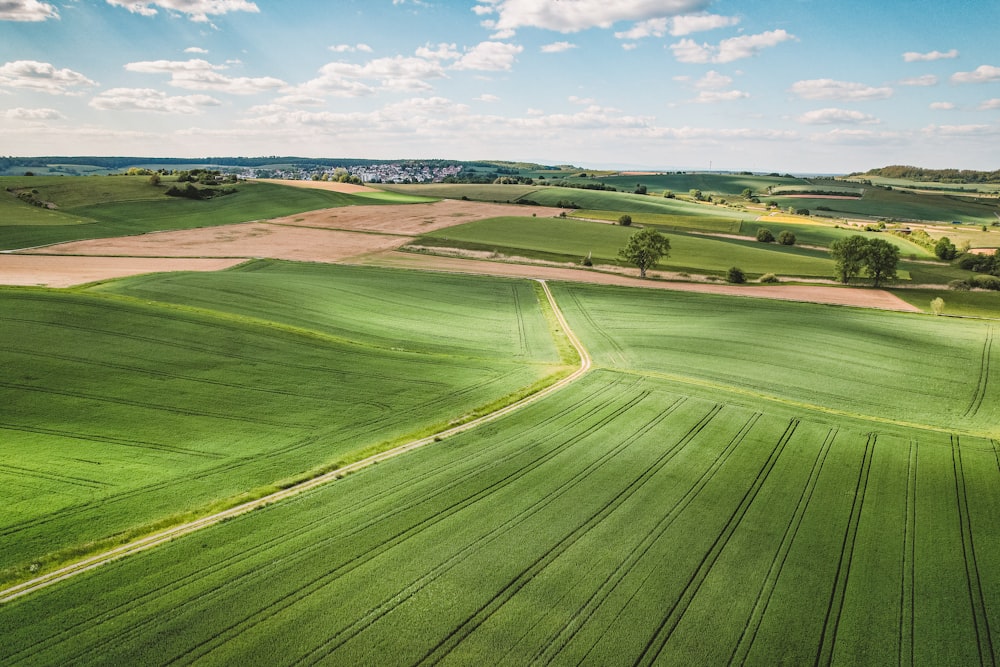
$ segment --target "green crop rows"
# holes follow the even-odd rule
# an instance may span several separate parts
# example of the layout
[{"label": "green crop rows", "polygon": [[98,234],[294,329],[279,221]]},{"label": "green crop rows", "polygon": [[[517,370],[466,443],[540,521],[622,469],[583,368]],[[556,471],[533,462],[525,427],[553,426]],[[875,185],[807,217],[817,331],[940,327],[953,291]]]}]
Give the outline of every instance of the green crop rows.
[{"label": "green crop rows", "polygon": [[[552,291],[598,366],[580,381],[507,417],[308,492],[0,607],[0,662],[7,664],[527,664],[995,664],[1000,657],[1000,535],[994,522],[1000,512],[999,361],[994,323],[729,298],[559,284]],[[424,336],[416,314],[403,319],[409,337],[425,345],[435,339],[441,309],[462,313],[459,287],[438,276],[418,288],[408,273],[395,284],[406,301],[422,290],[429,305]],[[135,281],[119,290],[147,300],[169,292],[174,309],[204,309],[210,301],[209,277],[177,276],[177,282]],[[280,307],[275,298],[275,327],[297,327],[308,316],[326,336],[368,336],[380,327]],[[279,298],[304,287],[315,268],[267,264],[245,275],[268,274],[260,289]],[[255,318],[264,301],[237,303],[234,283],[224,284],[226,321]],[[360,269],[343,275],[363,301],[376,280]],[[470,319],[486,317],[472,296]]]},{"label": "green crop rows", "polygon": [[220,275],[173,274],[122,281],[95,291],[0,290],[0,405],[0,484],[5,491],[0,517],[0,571],[7,580],[65,557],[220,504],[274,489],[275,485],[353,459],[407,437],[430,432],[535,383],[552,372],[559,361],[534,289],[526,283],[259,261]]}]

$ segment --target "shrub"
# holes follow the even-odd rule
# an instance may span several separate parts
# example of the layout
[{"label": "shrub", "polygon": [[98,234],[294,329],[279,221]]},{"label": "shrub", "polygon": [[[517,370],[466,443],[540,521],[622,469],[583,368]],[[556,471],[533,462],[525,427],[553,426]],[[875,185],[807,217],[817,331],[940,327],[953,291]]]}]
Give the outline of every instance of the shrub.
[{"label": "shrub", "polygon": [[784,231],[780,232],[777,238],[778,242],[782,245],[790,246],[794,245],[796,241],[796,237],[794,233],[785,229]]},{"label": "shrub", "polygon": [[728,269],[726,279],[728,283],[741,284],[746,282],[746,277],[743,271],[739,268],[734,266]]},{"label": "shrub", "polygon": [[765,228],[758,228],[756,235],[756,241],[766,243],[771,243],[775,241],[775,238],[773,234],[769,229]]},{"label": "shrub", "polygon": [[630,215],[624,214],[618,218],[618,224],[622,226],[630,226],[632,223],[632,219]]},{"label": "shrub", "polygon": [[773,273],[765,273],[760,279],[760,283],[775,283],[779,282],[777,276]]},{"label": "shrub", "polygon": [[1000,277],[987,274],[985,275],[977,275],[970,278],[969,282],[972,287],[976,288],[996,291],[1000,291]]},{"label": "shrub", "polygon": [[934,315],[940,315],[944,312],[945,304],[944,300],[940,296],[931,301],[931,309]]},{"label": "shrub", "polygon": [[953,260],[957,255],[957,247],[946,237],[941,237],[936,243],[934,247],[934,252],[937,257],[942,260]]},{"label": "shrub", "polygon": [[584,266],[589,267],[593,266],[592,255],[589,251],[588,256],[584,257],[581,263]]},{"label": "shrub", "polygon": [[948,283],[948,289],[955,291],[967,291],[971,289],[971,286],[969,282],[964,280],[953,280]]}]

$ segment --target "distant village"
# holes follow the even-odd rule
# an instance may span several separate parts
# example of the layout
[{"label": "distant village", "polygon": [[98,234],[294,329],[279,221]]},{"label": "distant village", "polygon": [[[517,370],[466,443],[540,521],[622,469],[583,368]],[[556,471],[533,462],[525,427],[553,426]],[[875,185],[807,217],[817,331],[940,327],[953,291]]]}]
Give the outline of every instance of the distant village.
[{"label": "distant village", "polygon": [[241,178],[271,178],[295,180],[344,180],[345,175],[366,183],[425,183],[442,182],[447,179],[457,177],[463,170],[462,164],[432,165],[416,163],[381,163],[377,164],[353,165],[335,168],[318,166],[314,168],[292,167],[285,168],[265,167],[246,167],[231,169]]}]

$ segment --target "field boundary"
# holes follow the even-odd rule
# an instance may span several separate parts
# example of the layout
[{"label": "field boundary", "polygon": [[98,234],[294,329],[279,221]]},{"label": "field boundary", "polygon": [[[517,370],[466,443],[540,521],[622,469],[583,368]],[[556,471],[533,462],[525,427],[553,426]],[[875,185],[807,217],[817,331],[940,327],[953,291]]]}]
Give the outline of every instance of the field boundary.
[{"label": "field boundary", "polygon": [[141,538],[79,561],[19,584],[0,590],[0,604],[4,604],[62,581],[131,555],[139,553],[210,526],[286,499],[338,480],[347,475],[419,448],[468,431],[517,411],[560,390],[582,378],[592,368],[592,359],[580,340],[571,329],[545,280],[537,279],[560,328],[552,333],[562,333],[576,351],[579,358],[579,365],[573,373],[530,395],[473,420],[373,455],[259,498],[207,516]]}]

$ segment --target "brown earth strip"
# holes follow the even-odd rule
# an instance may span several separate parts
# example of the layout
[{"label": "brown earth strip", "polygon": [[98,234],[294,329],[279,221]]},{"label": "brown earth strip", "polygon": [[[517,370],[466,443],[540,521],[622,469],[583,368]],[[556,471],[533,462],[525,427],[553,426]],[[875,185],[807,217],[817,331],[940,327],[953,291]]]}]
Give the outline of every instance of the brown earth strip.
[{"label": "brown earth strip", "polygon": [[42,286],[58,288],[67,287],[103,280],[141,274],[174,271],[216,271],[225,269],[241,263],[243,259],[220,259],[105,257],[96,256],[84,257],[52,257],[48,256],[0,254],[0,284],[19,286]]}]

